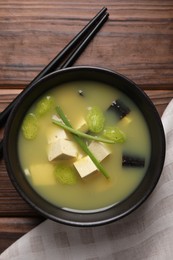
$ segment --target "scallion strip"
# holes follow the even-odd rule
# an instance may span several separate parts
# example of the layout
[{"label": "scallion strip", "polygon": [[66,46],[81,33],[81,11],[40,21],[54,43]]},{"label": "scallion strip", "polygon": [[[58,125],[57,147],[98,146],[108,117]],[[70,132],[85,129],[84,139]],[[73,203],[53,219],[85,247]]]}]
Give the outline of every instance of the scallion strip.
[{"label": "scallion strip", "polygon": [[[73,135],[73,136],[76,141],[83,150],[90,158],[96,166],[99,171],[108,179],[110,178],[108,173],[107,172],[97,159],[89,149],[83,140],[78,136],[74,134]],[[71,129],[72,127],[70,123],[60,107],[58,106],[57,105],[56,110],[57,112],[60,117],[66,126],[70,127]]]},{"label": "scallion strip", "polygon": [[52,122],[57,125],[70,132],[77,135],[77,136],[92,140],[94,140],[100,142],[111,144],[115,144],[115,141],[110,140],[96,136],[91,136],[93,135],[86,134],[80,131],[76,130],[71,127],[67,126],[68,125],[61,123],[63,122],[57,121],[59,120],[52,119]]}]

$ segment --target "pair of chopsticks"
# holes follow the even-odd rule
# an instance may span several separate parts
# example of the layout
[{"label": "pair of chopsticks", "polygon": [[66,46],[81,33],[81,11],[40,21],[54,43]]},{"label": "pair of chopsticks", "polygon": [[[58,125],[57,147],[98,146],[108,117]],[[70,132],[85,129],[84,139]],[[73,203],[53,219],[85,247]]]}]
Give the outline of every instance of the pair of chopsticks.
[{"label": "pair of chopsticks", "polygon": [[[88,44],[95,35],[106,21],[107,21],[109,15],[107,12],[107,8],[103,7],[92,19],[65,47],[40,73],[34,78],[31,82],[22,92],[23,93],[27,88],[27,90],[31,88],[35,83],[43,77],[52,72],[56,70],[58,70],[72,66],[73,64],[77,59]],[[0,113],[0,127],[4,126],[7,120],[10,113],[15,105],[20,94]],[[3,156],[3,140],[1,140],[0,143],[0,158],[4,157]]]}]

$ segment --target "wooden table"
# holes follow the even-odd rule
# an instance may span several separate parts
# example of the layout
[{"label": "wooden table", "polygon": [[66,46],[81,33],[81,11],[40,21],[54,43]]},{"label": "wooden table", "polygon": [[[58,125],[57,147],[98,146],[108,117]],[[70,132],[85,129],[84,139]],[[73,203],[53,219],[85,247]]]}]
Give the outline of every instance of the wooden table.
[{"label": "wooden table", "polygon": [[[134,81],[147,93],[154,103],[160,115],[161,116],[168,103],[173,97],[173,0],[116,0],[103,1],[91,0],[74,0],[70,1],[52,0],[36,0],[32,1],[20,0],[0,0],[0,111],[4,109],[15,97],[46,65],[81,29],[103,6],[107,6],[110,15],[109,19],[77,61],[75,65],[90,65],[103,66],[114,70],[125,75]],[[9,179],[3,160],[0,163],[0,252],[1,252],[23,235],[45,219],[34,210],[21,198],[13,187]],[[3,134],[3,129],[1,129],[1,137]]]}]

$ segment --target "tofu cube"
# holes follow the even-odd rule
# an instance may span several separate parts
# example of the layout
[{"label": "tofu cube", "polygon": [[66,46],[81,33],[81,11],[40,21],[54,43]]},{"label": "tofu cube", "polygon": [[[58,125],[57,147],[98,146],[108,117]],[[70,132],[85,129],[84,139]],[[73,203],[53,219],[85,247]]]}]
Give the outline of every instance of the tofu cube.
[{"label": "tofu cube", "polygon": [[54,166],[50,164],[46,163],[48,164],[44,163],[46,164],[39,164],[31,165],[29,169],[33,184],[37,186],[43,186],[54,185],[56,184],[56,180],[54,174]]},{"label": "tofu cube", "polygon": [[[93,162],[90,158],[89,156],[86,156],[81,159],[80,159],[75,162],[74,161],[74,166],[78,172],[79,174],[82,178],[90,174],[95,172],[97,169],[97,168]],[[110,153],[110,151],[102,144],[98,142],[93,141],[89,146],[90,151],[91,151],[98,160],[99,161],[101,161],[107,157]]]},{"label": "tofu cube", "polygon": [[78,156],[78,151],[77,147],[75,143],[71,141],[63,139],[60,139],[55,142],[50,144],[49,143],[48,152],[48,160],[51,161],[57,158],[61,159],[65,159],[74,158]]},{"label": "tofu cube", "polygon": [[121,119],[121,124],[125,126],[131,123],[132,121],[131,117],[130,116],[126,116]]},{"label": "tofu cube", "polygon": [[88,126],[84,118],[82,117],[78,122],[75,127],[76,130],[83,132],[87,132],[88,130]]},{"label": "tofu cube", "polygon": [[56,142],[59,139],[68,139],[68,137],[66,131],[60,127],[56,126],[52,124],[52,125],[48,131],[47,138],[48,145],[49,144]]},{"label": "tofu cube", "polygon": [[132,121],[133,120],[129,117],[127,115],[124,119],[124,122],[125,120],[127,124],[131,123]]},{"label": "tofu cube", "polygon": [[78,172],[79,174],[82,178],[96,171],[97,169],[97,168],[90,158],[89,156],[86,156],[82,158],[83,159],[77,160],[75,163],[74,161],[74,166]]},{"label": "tofu cube", "polygon": [[99,142],[93,141],[93,143],[92,141],[88,147],[89,149],[94,155],[97,159],[97,160],[101,161],[105,158],[110,154],[110,152],[107,147],[103,144]]}]

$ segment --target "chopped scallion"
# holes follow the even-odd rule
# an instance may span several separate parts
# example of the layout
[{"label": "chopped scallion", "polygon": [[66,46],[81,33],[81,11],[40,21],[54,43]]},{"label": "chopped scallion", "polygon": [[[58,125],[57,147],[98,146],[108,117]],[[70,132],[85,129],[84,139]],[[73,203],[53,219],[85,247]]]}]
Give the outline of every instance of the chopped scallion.
[{"label": "chopped scallion", "polygon": [[[99,171],[108,179],[110,178],[108,173],[107,172],[97,159],[89,149],[83,140],[78,136],[74,134],[73,135],[73,136],[76,141],[83,150],[90,158],[96,166]],[[71,129],[72,127],[69,121],[60,107],[58,107],[60,106],[56,107],[56,110],[58,114],[66,126],[70,127]]]},{"label": "chopped scallion", "polygon": [[60,121],[55,119],[52,119],[52,122],[57,125],[70,132],[76,135],[87,139],[94,140],[100,142],[111,144],[115,144],[115,141],[109,139],[103,138],[97,136],[93,136],[82,132],[74,129],[73,128],[68,126]]}]

